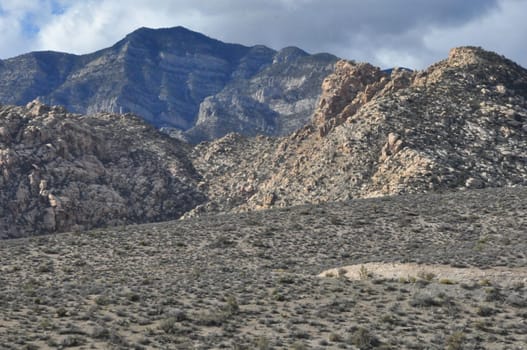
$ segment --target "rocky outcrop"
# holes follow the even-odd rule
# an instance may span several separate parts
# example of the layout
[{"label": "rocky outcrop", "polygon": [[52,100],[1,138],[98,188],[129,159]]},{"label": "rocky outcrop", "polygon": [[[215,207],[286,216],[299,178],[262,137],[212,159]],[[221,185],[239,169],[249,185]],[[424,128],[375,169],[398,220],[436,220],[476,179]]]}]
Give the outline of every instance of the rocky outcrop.
[{"label": "rocky outcrop", "polygon": [[2,61],[0,67],[0,103],[18,105],[23,105],[37,98],[48,105],[64,105],[69,111],[86,114],[102,112],[121,113],[134,113],[156,127],[175,128],[184,131],[193,128],[184,138],[196,142],[221,136],[233,131],[249,135],[263,134],[272,135],[285,135],[307,123],[320,93],[320,82],[331,70],[336,57],[329,55],[310,55],[296,48],[287,48],[278,52],[264,46],[249,47],[221,42],[181,27],[154,30],[146,28],[138,29],[111,47],[86,55],[79,56],[53,52],[35,52]]},{"label": "rocky outcrop", "polygon": [[[230,150],[211,162],[204,161],[204,156],[227,141],[220,140],[196,148],[193,155],[197,169],[212,183],[222,183],[224,188],[251,188],[251,193],[242,204],[231,206],[224,200],[233,196],[232,192],[216,188],[208,195],[217,204],[209,206],[237,210],[243,210],[340,200],[352,198],[504,186],[527,185],[527,70],[495,53],[472,47],[460,47],[452,50],[448,58],[423,71],[415,72],[394,69],[390,74],[368,64],[342,61],[336,64],[335,72],[324,80],[322,96],[311,123],[288,137],[276,140],[260,139],[260,142],[243,142],[232,145]],[[225,173],[218,171],[228,161],[235,167]],[[229,174],[238,174],[234,179]]]},{"label": "rocky outcrop", "polygon": [[187,157],[189,146],[165,136],[132,115],[115,115],[106,113],[88,116],[67,113],[62,107],[51,107],[33,101],[25,107],[0,106],[0,238],[16,237],[46,233],[85,229],[104,226],[175,219],[204,201],[205,197],[197,188],[199,177]]}]

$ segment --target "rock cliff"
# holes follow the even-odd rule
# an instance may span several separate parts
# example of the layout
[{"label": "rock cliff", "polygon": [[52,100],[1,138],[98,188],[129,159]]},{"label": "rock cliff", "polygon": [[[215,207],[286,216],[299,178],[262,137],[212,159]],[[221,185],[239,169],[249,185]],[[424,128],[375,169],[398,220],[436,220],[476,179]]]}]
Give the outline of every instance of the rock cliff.
[{"label": "rock cliff", "polygon": [[225,43],[181,27],[162,29],[139,28],[111,47],[90,54],[79,56],[54,52],[34,52],[0,62],[0,104],[24,105],[37,98],[48,105],[62,105],[72,112],[86,114],[101,112],[122,113],[134,113],[156,127],[175,128],[183,131],[196,127],[185,138],[195,142],[220,136],[232,131],[253,135],[260,133],[272,135],[285,135],[308,122],[320,92],[320,83],[331,70],[336,57],[329,55],[310,55],[296,48],[287,48],[278,52],[264,46],[249,47]]},{"label": "rock cliff", "polygon": [[324,78],[332,72],[336,58],[327,54],[310,55],[296,48],[286,48],[275,54],[273,58],[273,62],[249,79],[235,79],[216,95],[208,97],[201,104],[196,125],[186,133],[187,137],[195,143],[205,140],[212,140],[232,132],[236,132],[246,136],[266,135],[271,136],[285,136],[304,126],[308,121],[315,108],[321,93],[321,84]]},{"label": "rock cliff", "polygon": [[279,139],[262,138],[233,143],[234,136],[198,146],[193,155],[196,167],[210,183],[209,195],[212,201],[205,210],[245,210],[366,197],[474,188],[527,185],[527,70],[503,57],[476,47],[462,47],[451,50],[449,57],[423,71],[413,72],[396,69],[387,73],[368,64],[345,61],[337,62],[334,73],[324,80],[321,98],[311,123],[290,136]]},{"label": "rock cliff", "polygon": [[199,178],[188,158],[189,146],[162,134],[132,115],[116,115],[105,113],[88,116],[67,113],[62,107],[50,107],[33,101],[25,107],[0,106],[0,238],[5,238],[123,224],[148,222],[175,219],[204,201],[205,197],[197,188]]}]

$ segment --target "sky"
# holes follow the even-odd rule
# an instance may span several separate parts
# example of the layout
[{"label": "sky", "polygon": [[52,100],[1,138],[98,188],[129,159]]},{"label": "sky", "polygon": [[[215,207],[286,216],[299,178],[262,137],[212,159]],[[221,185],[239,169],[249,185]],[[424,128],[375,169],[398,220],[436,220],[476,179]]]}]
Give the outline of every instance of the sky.
[{"label": "sky", "polygon": [[79,54],[89,53],[112,45],[134,30],[140,27],[156,28],[182,26],[222,41],[247,45],[263,44],[275,49],[291,46],[297,46],[311,53],[329,52],[342,58],[369,62],[384,68],[395,66],[422,69],[447,56],[449,48],[466,45],[481,46],[485,49],[495,51],[527,67],[527,0],[125,0],[0,0],[0,60],[32,51],[51,50]]}]

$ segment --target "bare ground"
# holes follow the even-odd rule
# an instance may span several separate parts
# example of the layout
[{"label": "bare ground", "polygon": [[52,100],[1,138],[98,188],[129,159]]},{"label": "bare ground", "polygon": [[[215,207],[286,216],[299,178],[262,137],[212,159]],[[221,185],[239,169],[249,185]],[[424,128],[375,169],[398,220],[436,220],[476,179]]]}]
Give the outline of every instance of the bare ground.
[{"label": "bare ground", "polygon": [[[331,349],[527,349],[527,289],[524,279],[527,262],[527,188],[518,187],[452,193],[379,198],[231,215],[221,215],[181,221],[0,241],[0,349],[8,349]],[[373,267],[401,266],[412,267],[402,275],[380,275]],[[354,265],[357,276],[347,279],[347,267]],[[435,268],[457,271],[457,275],[443,275]],[[329,269],[335,269],[329,274],[319,275]]]}]

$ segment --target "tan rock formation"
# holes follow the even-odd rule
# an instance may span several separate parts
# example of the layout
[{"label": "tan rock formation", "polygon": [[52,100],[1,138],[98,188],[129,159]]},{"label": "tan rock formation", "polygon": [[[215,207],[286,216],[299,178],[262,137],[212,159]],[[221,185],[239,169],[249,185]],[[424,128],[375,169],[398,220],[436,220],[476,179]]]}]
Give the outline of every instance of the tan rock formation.
[{"label": "tan rock formation", "polygon": [[[233,193],[216,188],[208,195],[214,203],[213,208],[243,210],[347,199],[408,193],[522,185],[527,185],[527,71],[520,66],[494,53],[475,47],[462,47],[451,50],[448,58],[423,71],[413,72],[397,69],[388,74],[368,64],[342,61],[337,63],[334,73],[324,80],[322,98],[310,124],[287,138],[250,140],[229,144],[230,149],[212,160],[214,167],[202,157],[216,147],[225,144],[226,140],[218,140],[195,149],[193,157],[197,168],[210,183],[220,182],[227,189],[234,183],[249,184],[249,174],[257,174],[251,177],[250,184],[254,190],[237,205],[226,205],[225,197]],[[228,171],[223,172],[214,170],[224,168],[222,164],[229,164]]]},{"label": "tan rock formation", "polygon": [[68,114],[63,108],[46,106],[36,101],[24,107],[0,106],[0,238],[14,237],[53,232],[84,229],[103,226],[174,219],[206,200],[196,187],[199,179],[187,157],[190,147],[159,133],[135,117],[106,114],[87,116]]}]

